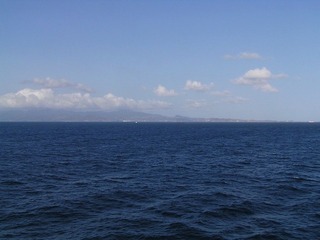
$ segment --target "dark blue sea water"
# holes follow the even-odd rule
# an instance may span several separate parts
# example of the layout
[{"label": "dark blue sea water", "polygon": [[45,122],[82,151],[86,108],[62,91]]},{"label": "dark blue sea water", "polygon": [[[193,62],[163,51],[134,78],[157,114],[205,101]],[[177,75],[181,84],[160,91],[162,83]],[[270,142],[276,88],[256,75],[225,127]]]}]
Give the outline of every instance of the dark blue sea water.
[{"label": "dark blue sea water", "polygon": [[320,124],[268,123],[216,123],[212,124],[184,123],[170,123],[164,124],[143,123],[0,123],[0,239],[320,239]]}]

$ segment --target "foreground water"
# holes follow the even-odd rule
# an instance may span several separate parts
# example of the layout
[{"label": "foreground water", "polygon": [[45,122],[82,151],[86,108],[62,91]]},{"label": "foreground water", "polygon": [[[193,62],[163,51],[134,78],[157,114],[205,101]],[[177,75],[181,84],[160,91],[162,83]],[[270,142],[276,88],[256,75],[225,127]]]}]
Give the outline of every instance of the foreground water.
[{"label": "foreground water", "polygon": [[0,239],[320,239],[320,124],[253,124],[236,123],[202,124],[82,123],[0,123]]}]

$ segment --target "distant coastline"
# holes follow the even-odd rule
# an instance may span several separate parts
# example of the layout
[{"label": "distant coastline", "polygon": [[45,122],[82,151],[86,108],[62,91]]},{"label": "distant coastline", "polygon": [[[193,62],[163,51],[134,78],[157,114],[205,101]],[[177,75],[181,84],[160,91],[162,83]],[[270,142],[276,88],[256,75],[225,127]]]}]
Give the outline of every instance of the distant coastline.
[{"label": "distant coastline", "polygon": [[[277,122],[285,122],[283,121],[265,120],[243,119],[221,118],[197,118],[182,116],[177,115],[173,117],[134,111],[125,110],[111,111],[74,111],[45,109],[39,110],[22,109],[18,110],[0,110],[0,122],[164,122],[162,123],[171,122],[191,122],[208,123],[229,122],[233,123],[240,122],[264,122],[268,123]],[[316,123],[313,121],[308,121],[311,123]]]}]

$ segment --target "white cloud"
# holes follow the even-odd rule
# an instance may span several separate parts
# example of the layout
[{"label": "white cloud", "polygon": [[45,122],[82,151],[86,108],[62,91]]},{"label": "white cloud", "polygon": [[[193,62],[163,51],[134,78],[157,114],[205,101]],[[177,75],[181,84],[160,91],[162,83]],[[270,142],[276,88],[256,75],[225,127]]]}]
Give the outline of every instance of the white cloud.
[{"label": "white cloud", "polygon": [[57,94],[51,89],[47,88],[39,89],[33,89],[27,88],[14,93],[10,93],[0,96],[0,107],[7,108],[50,108],[61,109],[70,108],[93,109],[102,109],[104,110],[116,108],[141,109],[166,108],[170,107],[170,103],[165,102],[161,101],[150,101],[136,100],[129,98],[125,98],[116,96],[110,93],[104,96],[100,97],[94,97],[87,93],[83,93],[77,92],[73,93]]},{"label": "white cloud", "polygon": [[154,91],[155,94],[159,96],[175,96],[178,94],[173,90],[169,90],[164,87],[165,86],[159,85],[158,86]]},{"label": "white cloud", "polygon": [[33,83],[39,85],[44,88],[52,88],[50,89],[57,88],[70,88],[78,90],[89,93],[92,92],[92,89],[82,84],[78,83],[71,82],[67,80],[63,79],[58,80],[56,79],[49,78],[41,79],[36,78],[31,81]]},{"label": "white cloud", "polygon": [[187,90],[198,91],[206,91],[210,90],[213,86],[212,82],[210,85],[204,84],[198,81],[194,81],[188,80],[185,85],[185,89]]},{"label": "white cloud", "polygon": [[52,97],[53,93],[54,92],[50,89],[45,89],[35,90],[27,88],[15,93],[9,93],[4,95],[0,97],[0,106],[3,107],[15,108],[16,107],[26,107],[31,106],[40,107],[42,101],[47,101]]},{"label": "white cloud", "polygon": [[224,56],[224,59],[229,60],[246,59],[253,60],[255,60],[253,59],[258,60],[263,58],[257,53],[247,52],[242,52],[242,53],[235,55],[230,55],[228,54]]},{"label": "white cloud", "polygon": [[266,79],[271,78],[272,74],[271,73],[267,68],[264,67],[260,69],[259,68],[247,71],[244,75],[243,77],[246,79]]},{"label": "white cloud", "polygon": [[277,79],[282,78],[287,76],[284,74],[277,74],[275,75],[270,72],[267,68],[264,67],[259,69],[259,68],[247,71],[244,75],[239,78],[232,81],[236,84],[241,85],[245,85],[252,86],[257,89],[266,92],[276,92],[279,90],[277,89],[271,85],[269,81],[272,79]]}]

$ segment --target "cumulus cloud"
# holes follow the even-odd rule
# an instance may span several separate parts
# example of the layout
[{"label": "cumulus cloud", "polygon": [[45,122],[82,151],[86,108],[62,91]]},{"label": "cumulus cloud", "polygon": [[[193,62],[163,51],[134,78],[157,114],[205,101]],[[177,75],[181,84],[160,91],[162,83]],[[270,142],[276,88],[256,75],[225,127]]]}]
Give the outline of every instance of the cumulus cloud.
[{"label": "cumulus cloud", "polygon": [[7,108],[47,108],[64,109],[68,108],[93,109],[100,109],[104,110],[116,108],[141,109],[163,108],[167,108],[171,105],[169,103],[161,101],[148,101],[138,100],[116,96],[110,93],[105,95],[101,97],[93,97],[88,93],[84,93],[78,92],[72,93],[56,94],[53,90],[48,88],[38,89],[33,89],[27,88],[14,93],[10,93],[0,96],[0,107]]},{"label": "cumulus cloud", "polygon": [[232,81],[236,84],[241,85],[246,85],[254,87],[256,89],[266,92],[277,92],[278,90],[270,84],[270,80],[272,79],[276,79],[286,77],[286,75],[284,74],[277,74],[275,75],[270,72],[267,68],[264,67],[259,69],[259,68],[247,71],[244,75],[239,78]]},{"label": "cumulus cloud", "polygon": [[159,96],[175,96],[178,94],[173,90],[169,90],[163,86],[162,85],[158,85],[158,86],[154,91],[155,94]]},{"label": "cumulus cloud", "polygon": [[209,91],[213,86],[213,84],[212,83],[208,85],[209,84],[204,84],[198,81],[194,81],[188,80],[185,85],[185,89],[187,90],[196,91]]},{"label": "cumulus cloud", "polygon": [[39,85],[44,88],[48,88],[52,89],[57,88],[70,88],[78,90],[89,93],[92,92],[92,89],[80,83],[76,83],[63,79],[54,79],[50,78],[40,79],[36,78],[31,81],[27,81]]},{"label": "cumulus cloud", "polygon": [[255,60],[253,59],[258,60],[263,58],[257,53],[249,52],[242,52],[242,53],[235,55],[230,55],[228,54],[224,56],[224,59],[229,60],[246,59],[253,60]]}]

